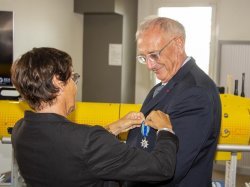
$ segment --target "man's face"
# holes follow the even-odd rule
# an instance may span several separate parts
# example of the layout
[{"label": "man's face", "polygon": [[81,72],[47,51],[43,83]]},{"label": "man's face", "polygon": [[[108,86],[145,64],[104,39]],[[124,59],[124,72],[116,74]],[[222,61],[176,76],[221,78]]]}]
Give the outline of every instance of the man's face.
[{"label": "man's face", "polygon": [[146,56],[146,62],[147,68],[155,73],[157,78],[163,82],[168,82],[176,73],[180,68],[182,64],[183,60],[178,57],[179,53],[179,49],[176,44],[177,44],[178,37],[172,35],[168,35],[158,28],[150,28],[142,33],[139,37],[137,41],[138,55]]}]

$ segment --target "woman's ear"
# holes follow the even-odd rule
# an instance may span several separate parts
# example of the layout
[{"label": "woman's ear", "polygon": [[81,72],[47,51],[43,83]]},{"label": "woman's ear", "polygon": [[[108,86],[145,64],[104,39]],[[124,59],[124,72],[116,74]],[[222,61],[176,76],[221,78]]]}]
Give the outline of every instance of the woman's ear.
[{"label": "woman's ear", "polygon": [[52,80],[52,84],[53,83],[55,87],[59,88],[59,95],[64,89],[64,83],[60,80],[58,79],[56,75],[54,75]]}]

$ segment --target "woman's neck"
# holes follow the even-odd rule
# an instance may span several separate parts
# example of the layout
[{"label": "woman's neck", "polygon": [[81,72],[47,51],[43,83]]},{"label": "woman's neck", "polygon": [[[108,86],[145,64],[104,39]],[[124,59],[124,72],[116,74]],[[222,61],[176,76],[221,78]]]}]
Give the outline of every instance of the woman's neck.
[{"label": "woman's neck", "polygon": [[67,111],[65,107],[66,106],[61,106],[64,104],[60,103],[62,104],[58,104],[56,103],[52,105],[46,104],[46,106],[43,106],[41,110],[35,112],[42,113],[55,113],[61,115],[65,117],[67,117],[68,113],[67,115]]}]

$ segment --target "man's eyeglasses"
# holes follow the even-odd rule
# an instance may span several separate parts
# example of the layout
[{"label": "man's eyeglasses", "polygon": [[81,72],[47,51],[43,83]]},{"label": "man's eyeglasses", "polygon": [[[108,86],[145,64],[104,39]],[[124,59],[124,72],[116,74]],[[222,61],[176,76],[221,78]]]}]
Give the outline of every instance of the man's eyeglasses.
[{"label": "man's eyeglasses", "polygon": [[142,64],[146,64],[148,59],[149,60],[152,62],[157,62],[159,61],[161,52],[168,46],[169,46],[170,43],[178,37],[176,37],[172,39],[164,46],[163,47],[163,48],[158,51],[152,52],[146,55],[138,55],[136,58],[138,62]]},{"label": "man's eyeglasses", "polygon": [[71,78],[75,83],[76,85],[78,83],[80,76],[78,73],[72,73],[72,77]]}]

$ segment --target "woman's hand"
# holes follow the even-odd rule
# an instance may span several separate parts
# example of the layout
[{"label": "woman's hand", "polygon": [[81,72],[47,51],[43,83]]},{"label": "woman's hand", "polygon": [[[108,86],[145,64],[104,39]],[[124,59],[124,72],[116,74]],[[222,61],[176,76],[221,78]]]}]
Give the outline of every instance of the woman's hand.
[{"label": "woman's hand", "polygon": [[115,135],[117,135],[123,132],[125,132],[136,127],[140,127],[141,123],[145,120],[143,113],[139,112],[130,112],[120,119],[119,120],[108,125],[106,128],[108,131]]},{"label": "woman's hand", "polygon": [[172,126],[170,120],[169,115],[164,113],[159,110],[155,111],[153,111],[146,117],[145,124],[152,127],[153,128],[158,130],[160,129],[167,128],[172,130]]}]

